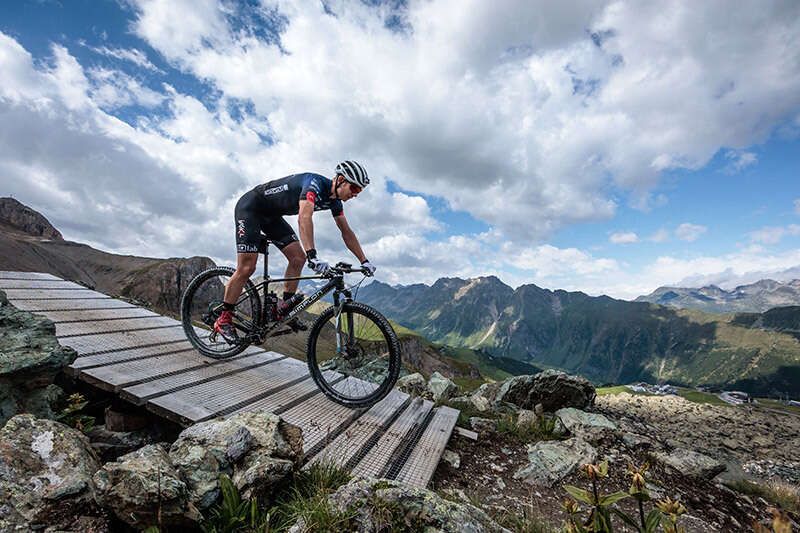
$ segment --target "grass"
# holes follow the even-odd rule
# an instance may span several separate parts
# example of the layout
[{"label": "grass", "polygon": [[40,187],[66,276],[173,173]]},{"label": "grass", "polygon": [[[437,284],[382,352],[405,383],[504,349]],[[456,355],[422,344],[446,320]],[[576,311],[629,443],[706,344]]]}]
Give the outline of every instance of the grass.
[{"label": "grass", "polygon": [[760,497],[770,503],[779,507],[783,510],[791,513],[796,516],[800,516],[800,487],[788,483],[775,481],[770,481],[763,483],[758,483],[747,480],[738,480],[733,482],[727,483],[728,487],[740,493],[756,497]]},{"label": "grass", "polygon": [[800,414],[800,407],[787,405],[778,400],[765,398],[757,398],[756,400],[758,405],[774,409],[778,409],[786,411],[792,413]]},{"label": "grass", "polygon": [[537,417],[536,420],[528,424],[519,425],[516,414],[506,414],[497,421],[497,432],[506,434],[526,443],[544,440],[557,440],[558,438],[554,433],[556,425],[556,418]]},{"label": "grass", "polygon": [[679,388],[678,391],[678,395],[689,401],[696,403],[705,404],[727,406],[732,405],[723,401],[715,394],[697,391],[696,390]]}]

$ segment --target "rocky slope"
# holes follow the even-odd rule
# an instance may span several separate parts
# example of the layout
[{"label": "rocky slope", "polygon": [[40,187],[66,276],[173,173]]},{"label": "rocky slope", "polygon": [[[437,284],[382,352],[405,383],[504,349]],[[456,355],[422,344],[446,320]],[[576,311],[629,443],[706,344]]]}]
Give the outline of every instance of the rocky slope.
[{"label": "rocky slope", "polygon": [[178,313],[181,293],[196,274],[215,265],[212,260],[204,257],[158,259],[114,254],[101,251],[84,244],[64,240],[59,232],[42,215],[11,198],[0,198],[0,270],[47,272],[68,280],[76,281],[106,294],[133,299],[162,312]]},{"label": "rocky slope", "polygon": [[459,347],[465,347],[543,367],[553,367],[579,373],[599,383],[623,383],[641,380],[651,382],[665,381],[689,385],[732,386],[763,394],[781,391],[800,396],[800,344],[791,332],[759,326],[764,321],[752,320],[746,325],[733,317],[665,307],[648,303],[617,300],[605,296],[593,297],[579,292],[553,291],[526,284],[514,290],[492,276],[467,280],[455,278],[441,279],[431,286],[393,287],[377,282],[361,289],[358,297],[382,310],[387,316],[435,341]]}]

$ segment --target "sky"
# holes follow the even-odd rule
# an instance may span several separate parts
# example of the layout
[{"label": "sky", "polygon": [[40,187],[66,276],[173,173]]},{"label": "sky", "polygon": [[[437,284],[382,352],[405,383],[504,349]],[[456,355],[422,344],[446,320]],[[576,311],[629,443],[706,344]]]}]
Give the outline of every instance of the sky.
[{"label": "sky", "polygon": [[[631,299],[665,285],[694,286],[715,283],[727,289],[763,278],[800,278],[800,1],[713,1],[615,2],[572,0],[558,2],[453,0],[401,1],[24,0],[0,4],[0,196],[11,196],[44,214],[67,238],[112,252],[153,257],[208,256],[220,264],[235,264],[233,207],[240,196],[258,184],[298,172],[313,171],[331,177],[337,162],[355,158],[369,171],[371,186],[345,205],[345,214],[382,282],[393,284],[430,283],[441,277],[496,276],[514,288],[523,284]],[[313,216],[318,256],[330,262],[352,259],[327,212]],[[280,254],[272,254],[275,274],[282,268]]]}]

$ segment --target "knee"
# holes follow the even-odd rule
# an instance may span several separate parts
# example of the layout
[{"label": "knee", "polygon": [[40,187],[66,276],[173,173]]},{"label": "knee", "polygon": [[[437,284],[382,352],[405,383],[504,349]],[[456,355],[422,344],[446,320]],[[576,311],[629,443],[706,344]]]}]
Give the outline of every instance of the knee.
[{"label": "knee", "polygon": [[301,254],[296,254],[288,258],[290,268],[297,270],[302,270],[305,263],[305,257]]},{"label": "knee", "polygon": [[235,273],[236,276],[248,279],[253,275],[256,269],[256,263],[246,263],[239,266],[238,267]]}]

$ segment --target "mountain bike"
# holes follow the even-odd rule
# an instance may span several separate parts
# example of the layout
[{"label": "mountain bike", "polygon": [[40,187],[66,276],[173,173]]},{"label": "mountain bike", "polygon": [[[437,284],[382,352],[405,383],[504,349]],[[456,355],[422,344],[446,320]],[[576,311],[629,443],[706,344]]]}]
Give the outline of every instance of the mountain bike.
[{"label": "mountain bike", "polygon": [[[364,270],[343,262],[336,263],[327,275],[302,276],[287,278],[270,278],[268,272],[269,241],[263,239],[258,251],[264,255],[263,280],[255,284],[249,279],[235,305],[233,322],[238,338],[231,342],[214,332],[213,326],[223,309],[224,289],[235,269],[228,267],[215,267],[198,274],[188,285],[181,299],[181,315],[184,330],[190,343],[203,355],[217,359],[226,359],[241,353],[249,346],[262,344],[270,338],[306,331],[300,315],[309,316],[309,308],[319,311],[308,333],[305,354],[311,377],[322,391],[332,400],[343,405],[356,408],[368,407],[387,395],[397,381],[401,364],[400,346],[396,334],[387,319],[375,309],[353,299],[351,288],[344,281],[345,274],[360,273],[366,275]],[[288,280],[324,280],[324,285],[290,309],[285,315],[278,315],[278,298],[275,292],[269,290],[269,285]],[[332,292],[332,305],[320,310],[314,304]]]}]

